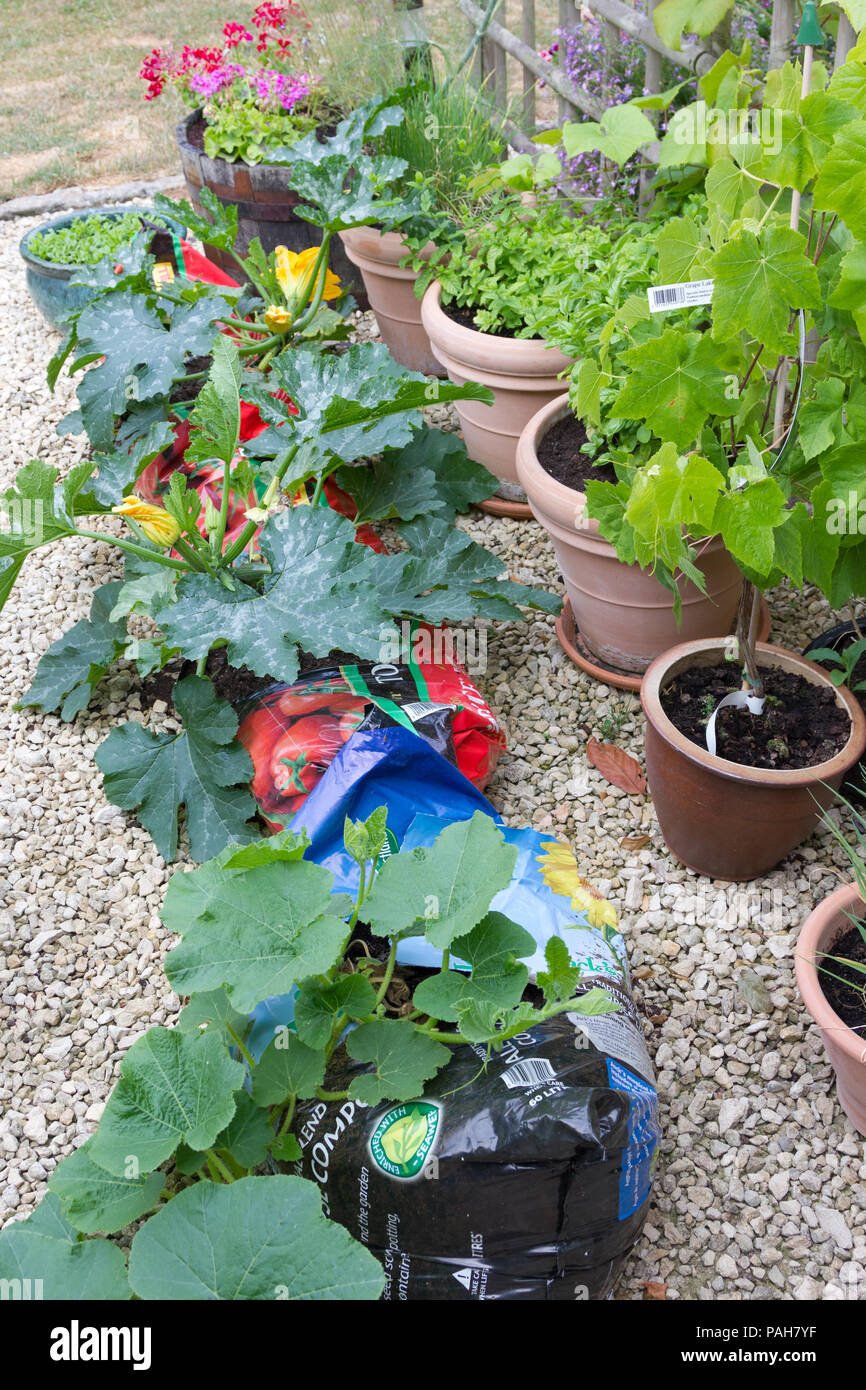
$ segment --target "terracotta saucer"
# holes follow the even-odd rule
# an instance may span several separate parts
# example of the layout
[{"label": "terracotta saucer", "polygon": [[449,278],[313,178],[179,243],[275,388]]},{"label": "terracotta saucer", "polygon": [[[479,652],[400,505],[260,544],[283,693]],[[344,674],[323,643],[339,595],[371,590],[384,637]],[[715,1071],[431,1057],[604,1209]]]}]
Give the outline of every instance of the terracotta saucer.
[{"label": "terracotta saucer", "polygon": [[[558,639],[568,658],[595,679],[601,682],[623,690],[639,692],[643,673],[628,672],[619,668],[602,666],[598,658],[590,654],[575,626],[570,600],[565,596],[563,609],[555,624]],[[758,641],[763,643],[768,640],[771,627],[771,616],[766,600],[762,597]]]},{"label": "terracotta saucer", "polygon": [[475,504],[483,511],[494,516],[516,519],[531,519],[533,514],[528,503],[522,503],[495,496]]}]

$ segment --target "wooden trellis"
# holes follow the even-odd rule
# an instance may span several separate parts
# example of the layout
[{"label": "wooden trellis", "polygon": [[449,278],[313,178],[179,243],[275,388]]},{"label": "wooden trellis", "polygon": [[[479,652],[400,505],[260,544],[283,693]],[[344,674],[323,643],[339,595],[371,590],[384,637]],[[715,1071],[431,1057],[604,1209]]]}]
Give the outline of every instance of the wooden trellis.
[{"label": "wooden trellis", "polygon": [[[501,109],[509,105],[509,65],[516,62],[520,68],[519,130],[515,125],[512,143],[521,148],[537,127],[537,98],[540,84],[557,96],[557,117],[560,122],[584,115],[598,120],[605,107],[604,92],[591,93],[568,79],[562,69],[540,58],[537,47],[539,39],[551,36],[540,33],[535,0],[499,0],[476,52],[473,67],[475,81],[484,84],[492,102]],[[660,91],[663,59],[684,72],[700,76],[709,69],[727,45],[727,27],[677,52],[667,47],[655,31],[651,15],[660,0],[647,0],[647,14],[640,13],[622,0],[583,0],[580,8],[592,10],[613,38],[623,31],[643,45],[646,51],[645,86],[651,91]],[[780,67],[790,55],[797,14],[796,0],[774,0],[769,62],[771,67]],[[843,14],[837,39],[836,66],[843,62],[856,37],[848,19]],[[564,28],[579,22],[579,7],[571,0],[558,0],[557,27]],[[475,0],[457,0],[474,33],[485,19],[485,9]],[[519,20],[520,36],[508,28],[508,17]]]}]

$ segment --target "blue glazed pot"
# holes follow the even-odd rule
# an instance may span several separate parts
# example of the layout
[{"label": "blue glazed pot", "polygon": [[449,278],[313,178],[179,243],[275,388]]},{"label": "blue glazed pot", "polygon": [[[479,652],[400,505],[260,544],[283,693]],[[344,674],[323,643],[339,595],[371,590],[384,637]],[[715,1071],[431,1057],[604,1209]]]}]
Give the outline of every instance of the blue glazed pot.
[{"label": "blue glazed pot", "polygon": [[[87,287],[71,285],[70,281],[83,267],[79,265],[50,262],[32,253],[28,247],[34,235],[66,226],[79,219],[95,216],[118,218],[130,213],[153,215],[154,210],[146,207],[123,205],[110,205],[83,209],[66,213],[43,223],[25,234],[20,241],[19,250],[26,264],[26,283],[31,296],[38,309],[51,327],[61,331],[66,317],[86,304],[92,293]],[[160,213],[160,220],[171,230],[182,236],[185,230],[180,223]]]}]

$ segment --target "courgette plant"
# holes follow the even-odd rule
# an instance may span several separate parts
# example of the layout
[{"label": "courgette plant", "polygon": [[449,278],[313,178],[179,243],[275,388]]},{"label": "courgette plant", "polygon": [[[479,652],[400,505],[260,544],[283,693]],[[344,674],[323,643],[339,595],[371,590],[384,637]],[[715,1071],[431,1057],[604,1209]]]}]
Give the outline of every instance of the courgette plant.
[{"label": "courgette plant", "polygon": [[[493,400],[487,388],[429,380],[398,366],[381,344],[354,345],[336,353],[304,340],[327,288],[327,246],[332,231],[364,221],[373,203],[386,216],[388,177],[402,170],[405,162],[363,154],[365,141],[402,113],[379,102],[343,122],[330,142],[295,145],[290,179],[318,202],[305,212],[323,225],[323,245],[284,304],[285,321],[277,334],[240,297],[230,318],[213,308],[222,296],[195,284],[154,285],[145,251],[128,286],[104,290],[73,322],[64,352],[82,351],[81,414],[97,448],[61,482],[55,469],[37,459],[22,468],[1,501],[11,526],[0,534],[0,605],[6,600],[30,551],[65,537],[112,540],[125,555],[124,578],[97,589],[89,618],[76,623],[44,656],[24,702],[71,719],[86,708],[96,685],[116,659],[134,660],[143,677],[177,656],[197,664],[173,689],[181,734],[155,734],[132,722],[115,729],[95,755],[109,800],[138,816],[167,860],[177,853],[179,807],[185,805],[192,856],[202,862],[232,841],[256,838],[249,755],[235,737],[238,719],[205,677],[210,649],[225,646],[230,663],[290,683],[298,673],[300,649],[324,659],[335,647],[373,661],[381,656],[381,630],[403,620],[520,619],[519,603],[555,612],[560,602],[548,594],[500,578],[502,562],[452,525],[455,513],[490,494],[491,475],[469,460],[459,438],[425,426],[422,406],[458,399]],[[220,481],[220,505],[204,504],[181,470],[173,472],[160,506],[137,500],[131,490],[152,457],[173,435],[166,417],[168,393],[188,353],[204,353],[210,364],[190,414],[187,461],[206,465]],[[399,522],[407,549],[385,556],[355,543],[355,525],[387,519]],[[358,507],[354,523],[321,504],[325,477],[333,473]],[[257,405],[268,428],[240,452],[241,399]],[[199,232],[230,247],[234,213],[214,209]],[[110,537],[84,520],[115,511],[125,517],[133,535]],[[231,499],[247,498],[245,525],[226,538]],[[134,371],[139,397],[124,414],[123,371]],[[128,620],[144,616],[155,624],[146,637],[129,635]],[[151,294],[171,299],[174,311],[165,324]],[[264,306],[273,288],[255,264]],[[307,484],[311,506],[289,506],[284,493],[305,501]],[[411,215],[401,202],[394,215]]]},{"label": "courgette plant", "polygon": [[[525,1000],[528,971],[520,958],[535,954],[535,938],[490,905],[511,880],[517,853],[484,812],[445,828],[430,847],[380,858],[386,839],[386,810],[381,806],[365,821],[345,821],[345,846],[359,873],[356,894],[335,893],[331,872],[305,858],[306,840],[286,831],[255,845],[231,846],[197,870],[173,875],[162,912],[165,926],[183,938],[167,957],[166,972],[174,989],[189,998],[175,1028],[152,1027],[128,1049],[95,1134],[52,1172],[48,1194],[31,1217],[0,1232],[0,1278],[39,1278],[45,1299],[377,1299],[385,1285],[384,1272],[372,1254],[324,1214],[318,1186],[279,1167],[298,1163],[303,1149],[292,1128],[299,1099],[341,1100],[347,1124],[358,1109],[418,1098],[460,1044],[473,1044],[482,1057],[510,1038],[557,1014],[598,1015],[618,1010],[610,993],[583,980],[564,940],[552,937],[546,948],[547,969],[538,973],[539,1006]],[[419,934],[443,953],[442,969],[425,977],[396,1017],[388,1001],[400,939]],[[257,1059],[246,1045],[250,1009],[272,994],[295,990],[293,1027],[279,1026]],[[345,956],[359,921],[387,945],[385,962]],[[344,1091],[328,1090],[328,1065],[339,1047],[358,1065]],[[141,1221],[127,1255],[111,1236]],[[605,937],[619,942],[605,902]],[[469,965],[466,971],[450,970],[451,955]]]},{"label": "courgette plant", "polygon": [[[769,73],[756,110],[756,75],[746,69],[747,55],[725,54],[701,82],[701,103],[679,110],[661,144],[661,165],[703,172],[707,218],[687,214],[662,226],[656,237],[661,287],[711,280],[712,304],[652,313],[646,296],[627,298],[579,373],[579,409],[592,421],[613,417],[636,421],[652,435],[652,458],[632,464],[617,462],[618,483],[594,481],[587,485],[588,511],[622,559],[652,570],[676,592],[679,575],[703,585],[696,562],[702,541],[719,533],[747,578],[737,631],[747,680],[762,693],[753,649],[757,591],[782,581],[815,583],[838,608],[866,589],[866,551],[858,526],[848,524],[866,493],[862,463],[866,397],[866,321],[861,308],[866,235],[866,43],[862,40],[832,78],[816,63],[811,94],[803,96],[799,64]],[[817,354],[801,351],[807,331],[818,340]]]}]

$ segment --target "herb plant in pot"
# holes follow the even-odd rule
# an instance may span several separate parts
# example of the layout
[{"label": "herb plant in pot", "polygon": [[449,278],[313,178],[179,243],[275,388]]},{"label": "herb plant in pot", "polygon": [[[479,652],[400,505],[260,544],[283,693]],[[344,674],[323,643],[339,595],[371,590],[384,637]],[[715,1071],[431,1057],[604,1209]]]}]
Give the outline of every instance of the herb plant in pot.
[{"label": "herb plant in pot", "polygon": [[[560,282],[572,272],[576,261],[587,277],[610,248],[610,237],[599,227],[580,224],[579,229],[553,200],[525,208],[514,194],[500,193],[461,228],[447,247],[448,258],[419,277],[419,289],[435,275],[424,291],[421,314],[434,354],[454,383],[477,380],[494,391],[493,405],[457,410],[469,454],[498,477],[502,486],[487,509],[518,517],[531,515],[518,480],[516,459],[518,438],[529,419],[562,393],[561,376],[572,366],[572,359],[550,345],[538,334],[536,321],[544,303],[558,297]],[[446,254],[446,246],[438,242],[440,254]]]},{"label": "herb plant in pot", "polygon": [[[432,213],[458,217],[463,206],[471,203],[470,180],[501,154],[506,141],[500,129],[489,116],[477,92],[458,79],[449,77],[441,86],[423,84],[395,93],[391,99],[404,109],[404,122],[387,129],[376,143],[378,153],[407,161],[406,186],[421,190]],[[383,340],[400,365],[431,375],[443,375],[443,366],[433,355],[421,318],[421,306],[415,291],[419,270],[412,262],[409,245],[399,230],[388,230],[374,223],[340,233],[350,261],[358,267]],[[430,241],[416,252],[417,258],[427,261],[435,248]]]},{"label": "herb plant in pot", "polygon": [[121,205],[99,207],[65,213],[42,224],[25,234],[20,243],[20,252],[25,262],[27,287],[37,307],[52,328],[59,328],[68,315],[83,307],[94,292],[88,285],[77,283],[82,271],[113,255],[116,260],[144,228],[168,228],[180,235],[184,229],[180,223],[162,214],[157,215],[147,208]]},{"label": "herb plant in pot", "polygon": [[866,844],[862,818],[854,813],[855,844],[828,816],[826,823],[849,857],[856,881],[839,887],[807,917],[798,937],[795,963],[797,983],[805,1005],[820,1031],[829,1057],[836,1072],[839,1101],[855,1129],[866,1137],[866,925]]}]

